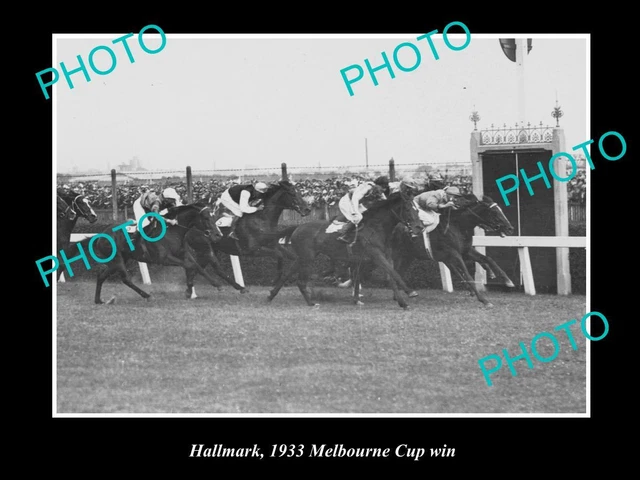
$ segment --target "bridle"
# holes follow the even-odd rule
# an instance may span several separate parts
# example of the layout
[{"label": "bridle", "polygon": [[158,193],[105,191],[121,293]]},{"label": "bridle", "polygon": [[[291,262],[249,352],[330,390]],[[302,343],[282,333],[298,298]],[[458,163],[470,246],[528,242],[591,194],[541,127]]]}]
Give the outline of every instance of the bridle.
[{"label": "bridle", "polygon": [[396,213],[395,210],[391,210],[394,215],[398,220],[401,223],[409,230],[410,235],[413,235],[413,229],[408,220],[404,219],[404,215],[405,203],[409,202],[412,204],[412,208],[417,209],[414,203],[406,197],[404,193],[400,193],[402,200],[400,214]]},{"label": "bridle", "polygon": [[[80,207],[77,202],[78,198],[82,197],[84,195],[78,195],[72,200],[71,205],[67,204],[66,208],[63,212],[59,214],[60,218],[64,218],[65,216],[71,221],[75,220],[78,216],[78,212],[80,212],[80,216],[87,218],[87,216],[83,213]],[[64,201],[65,205],[67,203],[62,197],[58,196],[60,198]]]},{"label": "bridle", "polygon": [[[483,227],[483,226],[492,231],[497,231],[496,227],[487,224],[484,218],[477,214],[472,208],[472,206],[465,206],[463,210],[468,212],[477,218],[481,221],[477,226]],[[451,209],[449,209],[447,221],[447,226],[444,233],[446,234],[450,225],[450,221]],[[486,209],[496,208],[500,209],[499,208],[498,204],[494,202]],[[478,205],[486,205],[480,201],[473,205],[473,206]]]}]

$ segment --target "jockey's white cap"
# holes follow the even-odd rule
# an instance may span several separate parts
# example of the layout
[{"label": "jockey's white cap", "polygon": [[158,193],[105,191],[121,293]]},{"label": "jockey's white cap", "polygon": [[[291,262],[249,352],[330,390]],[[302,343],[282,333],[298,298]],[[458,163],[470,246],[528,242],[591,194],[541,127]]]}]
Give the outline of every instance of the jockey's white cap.
[{"label": "jockey's white cap", "polygon": [[255,189],[259,192],[264,193],[267,191],[268,187],[268,186],[266,183],[262,182],[257,182],[254,186]]},{"label": "jockey's white cap", "polygon": [[164,198],[173,199],[177,201],[175,202],[180,202],[180,197],[178,193],[177,193],[175,189],[169,187],[163,190],[162,194]]}]

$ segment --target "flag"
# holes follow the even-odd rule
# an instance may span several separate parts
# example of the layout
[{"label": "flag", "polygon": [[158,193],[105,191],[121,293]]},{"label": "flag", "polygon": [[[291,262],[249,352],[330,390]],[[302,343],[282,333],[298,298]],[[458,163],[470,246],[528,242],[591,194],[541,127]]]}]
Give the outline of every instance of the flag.
[{"label": "flag", "polygon": [[[516,43],[515,39],[499,39],[500,45],[502,50],[510,61],[516,62]],[[531,52],[532,46],[532,39],[527,39],[527,53]]]}]

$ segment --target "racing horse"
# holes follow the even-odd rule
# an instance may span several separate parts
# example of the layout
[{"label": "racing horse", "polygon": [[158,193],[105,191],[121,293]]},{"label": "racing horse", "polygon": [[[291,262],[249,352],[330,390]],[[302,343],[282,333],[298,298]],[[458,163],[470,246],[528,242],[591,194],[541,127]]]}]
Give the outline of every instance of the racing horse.
[{"label": "racing horse", "polygon": [[[485,269],[491,278],[499,277],[507,287],[514,287],[513,283],[502,269],[491,258],[481,254],[473,247],[474,228],[479,227],[487,231],[496,232],[502,236],[511,235],[514,229],[498,205],[487,195],[480,200],[473,194],[462,195],[462,202],[457,203],[461,206],[456,210],[449,209],[447,213],[441,215],[439,224],[429,235],[434,260],[445,264],[452,271],[458,274],[472,294],[476,296],[480,302],[487,306],[492,306],[483,293],[479,291],[465,264],[465,260],[475,261]],[[422,241],[411,238],[406,229],[401,225],[397,225],[392,234],[392,263],[400,275],[404,275],[414,259],[431,259]]]},{"label": "racing horse", "polygon": [[96,222],[98,218],[89,201],[85,196],[72,192],[57,195],[57,242],[58,250],[67,248],[70,242],[70,237],[79,217],[85,218],[88,222],[92,224]]},{"label": "racing horse", "polygon": [[[56,217],[57,237],[57,251],[63,250],[69,248],[71,235],[79,217],[85,218],[89,223],[94,224],[98,218],[89,201],[85,196],[72,192],[57,194],[57,213]],[[63,272],[60,268],[57,273],[58,281]]]},{"label": "racing horse", "polygon": [[[109,226],[102,231],[104,235],[94,240],[92,247],[96,257],[101,259],[101,268],[98,274],[94,300],[96,304],[103,304],[101,297],[102,286],[106,279],[115,273],[119,274],[122,282],[148,301],[151,295],[141,289],[132,282],[126,265],[129,260],[168,266],[180,266],[184,268],[188,279],[194,269],[205,277],[212,285],[219,287],[218,283],[196,260],[193,255],[193,249],[187,248],[190,237],[203,236],[212,242],[218,241],[223,235],[215,224],[215,218],[209,204],[195,203],[169,208],[165,218],[178,220],[178,225],[168,226],[156,220],[150,222],[143,230],[149,238],[161,238],[156,242],[155,254],[150,258],[144,255],[142,249],[135,248],[136,239],[132,239],[128,230],[123,227],[133,223],[132,219],[118,226]],[[80,244],[87,244],[92,239],[85,239]],[[215,272],[224,278],[224,273]],[[167,230],[162,234],[161,228]]]},{"label": "racing horse", "polygon": [[[251,214],[245,214],[237,221],[235,233],[239,240],[237,242],[227,236],[231,228],[221,227],[224,237],[218,242],[211,244],[213,249],[230,255],[251,257],[268,256],[277,259],[277,277],[275,283],[279,282],[283,276],[284,258],[295,259],[294,255],[287,248],[278,242],[289,229],[278,230],[278,221],[282,213],[286,209],[294,210],[303,216],[308,216],[312,210],[292,183],[287,180],[283,180],[270,185],[263,197],[264,209]],[[226,210],[220,202],[216,207],[221,211]]]},{"label": "racing horse", "polygon": [[404,224],[412,236],[418,236],[423,228],[410,190],[402,188],[397,192],[390,194],[388,198],[369,207],[363,214],[361,224],[355,233],[355,239],[352,245],[347,245],[338,240],[341,231],[327,233],[327,229],[332,225],[332,221],[315,221],[302,224],[293,231],[290,238],[291,245],[297,257],[285,276],[271,290],[268,300],[272,301],[289,277],[298,272],[297,286],[309,306],[319,306],[311,299],[312,294],[310,277],[314,259],[320,252],[335,261],[345,261],[350,264],[354,277],[354,302],[358,305],[362,305],[359,293],[359,269],[362,262],[370,260],[383,269],[387,274],[397,302],[401,308],[408,309],[408,304],[400,292],[398,287],[411,296],[415,293],[408,288],[387,257],[388,248],[394,226],[400,221]]}]

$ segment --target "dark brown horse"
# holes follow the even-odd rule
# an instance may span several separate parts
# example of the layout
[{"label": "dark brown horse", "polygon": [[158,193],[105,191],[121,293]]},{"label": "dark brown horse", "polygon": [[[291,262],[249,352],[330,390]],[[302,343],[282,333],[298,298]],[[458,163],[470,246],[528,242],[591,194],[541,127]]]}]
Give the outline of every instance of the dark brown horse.
[{"label": "dark brown horse", "polygon": [[[57,196],[57,213],[56,217],[57,237],[57,251],[68,248],[70,244],[71,235],[79,217],[85,218],[89,223],[94,224],[98,218],[86,197],[74,192],[59,192]],[[56,274],[58,281],[63,272],[59,269]]]},{"label": "dark brown horse", "polygon": [[[475,261],[482,265],[492,278],[499,276],[507,286],[514,287],[513,283],[506,274],[491,258],[481,254],[473,248],[473,238],[475,226],[488,231],[496,232],[503,236],[512,234],[514,229],[498,205],[490,198],[485,196],[480,200],[473,194],[463,195],[459,210],[450,210],[440,216],[440,222],[434,231],[429,233],[431,248],[435,261],[442,262],[453,272],[459,275],[469,290],[485,305],[492,306],[483,293],[479,291],[465,264],[465,260]],[[422,239],[411,238],[399,224],[394,230],[392,244],[392,256],[394,267],[403,276],[414,259],[430,259]]]},{"label": "dark brown horse", "polygon": [[[229,227],[221,227],[224,237],[218,242],[211,245],[214,250],[231,255],[243,257],[253,257],[268,256],[277,259],[277,276],[276,283],[281,280],[283,273],[284,258],[295,259],[294,255],[278,241],[285,234],[278,230],[278,220],[285,209],[294,210],[304,217],[312,211],[293,184],[285,180],[270,185],[263,198],[264,209],[251,214],[245,214],[238,220],[235,231],[239,241],[237,242],[228,237]],[[223,208],[220,204],[219,208]]]},{"label": "dark brown horse", "polygon": [[[110,226],[104,229],[102,233],[109,236],[111,241],[103,235],[96,239],[87,239],[80,242],[85,248],[91,243],[95,256],[102,259],[97,279],[95,295],[95,304],[102,304],[101,295],[102,285],[107,278],[116,273],[120,275],[122,282],[145,299],[149,299],[151,295],[139,288],[132,282],[126,266],[127,262],[131,260],[168,266],[180,266],[185,269],[187,280],[192,282],[196,272],[202,274],[213,285],[219,288],[219,283],[199,264],[192,251],[199,250],[196,239],[202,237],[212,242],[218,241],[223,235],[215,224],[216,219],[209,205],[197,203],[170,208],[165,217],[178,220],[178,225],[163,225],[155,218],[143,229],[148,238],[159,238],[155,245],[153,258],[144,257],[142,249],[135,249],[137,232],[132,234],[121,227],[134,224],[131,220],[123,224]],[[225,279],[225,274],[221,271],[216,273]],[[193,248],[187,248],[191,240]],[[162,228],[166,229],[162,235]]]},{"label": "dark brown horse", "polygon": [[[372,261],[389,275],[391,285],[398,303],[404,309],[408,308],[407,302],[400,293],[398,287],[408,294],[412,293],[393,267],[386,254],[388,250],[393,228],[398,222],[402,222],[411,234],[417,237],[423,228],[411,194],[403,190],[390,195],[389,198],[370,207],[363,215],[361,227],[357,230],[354,243],[351,247],[337,240],[342,231],[327,233],[327,229],[331,226],[332,221],[320,221],[301,224],[293,232],[290,239],[296,258],[286,274],[271,290],[269,300],[273,300],[288,278],[292,277],[294,273],[298,273],[297,285],[309,307],[319,305],[312,300],[311,277],[312,264],[316,256],[321,253],[335,260],[348,262],[352,267],[354,277],[358,278],[360,265],[367,260]],[[362,305],[359,297],[358,282],[354,282],[354,303]]]},{"label": "dark brown horse", "polygon": [[88,222],[92,224],[96,222],[98,218],[91,206],[89,201],[85,196],[72,192],[68,192],[64,193],[60,192],[57,196],[57,240],[58,250],[65,248],[69,246],[71,234],[76,224],[79,217],[85,218]]}]

